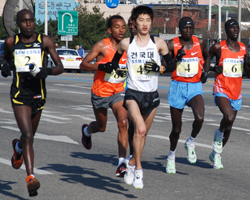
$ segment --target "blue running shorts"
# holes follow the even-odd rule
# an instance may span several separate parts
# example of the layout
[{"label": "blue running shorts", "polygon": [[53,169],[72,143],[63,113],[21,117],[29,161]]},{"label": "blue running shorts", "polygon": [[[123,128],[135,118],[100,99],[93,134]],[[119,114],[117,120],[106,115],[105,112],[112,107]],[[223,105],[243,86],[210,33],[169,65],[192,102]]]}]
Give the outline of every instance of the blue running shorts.
[{"label": "blue running shorts", "polygon": [[172,80],[169,91],[168,96],[168,102],[172,108],[173,107],[179,109],[183,109],[187,103],[195,96],[204,94],[203,93],[202,86],[201,82],[193,83],[181,82],[173,80]]},{"label": "blue running shorts", "polygon": [[218,106],[216,102],[216,97],[224,97],[228,99],[229,99],[231,105],[233,109],[233,110],[237,111],[241,109],[242,102],[242,98],[241,98],[237,100],[233,100],[229,98],[226,94],[222,93],[217,93],[213,94],[214,96],[214,101],[216,105],[217,106]]}]

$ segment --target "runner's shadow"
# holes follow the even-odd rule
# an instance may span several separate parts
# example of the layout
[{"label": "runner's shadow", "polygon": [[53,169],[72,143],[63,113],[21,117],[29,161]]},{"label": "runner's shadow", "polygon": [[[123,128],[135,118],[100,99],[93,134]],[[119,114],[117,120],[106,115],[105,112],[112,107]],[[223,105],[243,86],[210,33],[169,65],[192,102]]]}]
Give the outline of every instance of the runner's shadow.
[{"label": "runner's shadow", "polygon": [[83,168],[78,166],[74,166],[59,164],[49,164],[48,167],[44,167],[39,169],[48,170],[53,170],[62,173],[66,173],[60,176],[62,176],[61,180],[71,184],[80,183],[86,186],[101,190],[103,190],[106,192],[114,193],[123,195],[127,198],[137,198],[137,197],[131,194],[124,193],[129,191],[120,185],[122,181],[121,180],[111,178],[107,176],[103,176],[95,172],[94,173],[94,169],[87,168]]},{"label": "runner's shadow", "polygon": [[[183,157],[176,157],[176,158],[175,162],[178,163],[188,165],[195,167],[206,168],[206,169],[211,168],[212,168],[212,165],[208,163],[207,162],[206,160],[198,159],[197,158],[197,162],[193,164],[189,163],[186,157],[185,158]],[[159,157],[154,159],[159,160],[163,160],[165,161],[163,166],[162,167],[162,168],[165,173],[166,169],[165,171],[166,165],[167,155],[162,155]],[[177,173],[180,174],[187,175],[187,173],[183,173],[177,170],[176,174]]]},{"label": "runner's shadow", "polygon": [[13,191],[11,186],[12,184],[16,184],[16,182],[7,181],[3,180],[0,180],[0,194],[2,194],[6,196],[7,198],[7,196],[12,198],[13,199],[26,200],[28,200],[17,195],[12,193],[12,191]]},{"label": "runner's shadow", "polygon": [[[71,156],[74,158],[83,159],[85,159],[93,161],[101,162],[110,163],[117,167],[117,156],[108,154],[89,154],[82,152],[71,152]],[[160,169],[162,168],[162,164],[158,162],[150,161],[142,161],[141,164],[142,162],[143,169],[147,169],[152,170]]]},{"label": "runner's shadow", "polygon": [[83,159],[87,159],[93,161],[103,162],[112,164],[113,165],[117,166],[118,162],[117,160],[117,156],[116,155],[104,154],[90,154],[82,152],[71,152],[71,155],[70,156],[74,158]]}]

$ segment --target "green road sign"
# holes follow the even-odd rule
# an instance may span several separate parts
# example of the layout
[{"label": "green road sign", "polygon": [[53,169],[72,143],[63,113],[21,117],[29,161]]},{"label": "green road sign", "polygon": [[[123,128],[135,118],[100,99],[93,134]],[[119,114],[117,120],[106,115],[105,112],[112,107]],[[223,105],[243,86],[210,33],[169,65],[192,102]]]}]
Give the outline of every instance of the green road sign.
[{"label": "green road sign", "polygon": [[78,11],[71,11],[65,10],[67,11],[59,10],[58,13],[58,35],[78,35]]}]

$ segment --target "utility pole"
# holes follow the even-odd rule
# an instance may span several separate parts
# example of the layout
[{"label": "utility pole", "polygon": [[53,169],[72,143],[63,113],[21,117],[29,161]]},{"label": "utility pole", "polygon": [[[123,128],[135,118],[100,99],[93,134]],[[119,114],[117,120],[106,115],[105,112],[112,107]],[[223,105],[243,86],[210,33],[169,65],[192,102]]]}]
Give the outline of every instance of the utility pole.
[{"label": "utility pole", "polygon": [[44,27],[45,31],[45,34],[48,35],[48,24],[47,15],[48,11],[47,13],[47,6],[48,8],[47,4],[47,0],[45,0],[45,14],[44,12],[45,18],[44,24],[45,28]]},{"label": "utility pole", "polygon": [[211,9],[212,0],[209,0],[209,7],[208,20],[208,31],[210,31],[211,27],[211,12],[212,14]]},{"label": "utility pole", "polygon": [[221,0],[218,0],[218,6],[219,4],[218,9],[219,9],[218,16],[218,39],[221,40]]},{"label": "utility pole", "polygon": [[[239,0],[238,3],[238,21],[240,29],[241,29],[241,14],[242,0]],[[241,31],[239,32],[238,41],[241,41]]]},{"label": "utility pole", "polygon": [[185,0],[181,0],[181,19],[183,16],[183,1]]}]

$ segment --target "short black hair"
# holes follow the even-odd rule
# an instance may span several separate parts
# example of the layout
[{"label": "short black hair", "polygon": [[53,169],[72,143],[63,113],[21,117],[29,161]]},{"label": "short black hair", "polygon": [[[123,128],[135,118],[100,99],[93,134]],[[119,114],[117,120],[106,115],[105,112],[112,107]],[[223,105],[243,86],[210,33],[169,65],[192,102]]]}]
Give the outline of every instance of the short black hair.
[{"label": "short black hair", "polygon": [[107,22],[107,27],[110,28],[112,27],[112,20],[115,19],[121,19],[125,22],[124,18],[122,16],[118,15],[114,15],[110,17]]},{"label": "short black hair", "polygon": [[143,5],[139,5],[141,6],[138,6],[134,8],[133,9],[131,12],[131,16],[132,20],[136,21],[136,19],[137,19],[139,15],[144,14],[148,14],[151,18],[152,22],[154,18],[154,14],[153,11],[150,7]]},{"label": "short black hair", "polygon": [[17,16],[17,23],[20,21],[21,17],[21,15],[25,12],[30,12],[34,18],[34,14],[31,10],[25,9],[23,9],[19,11],[16,16]]}]

